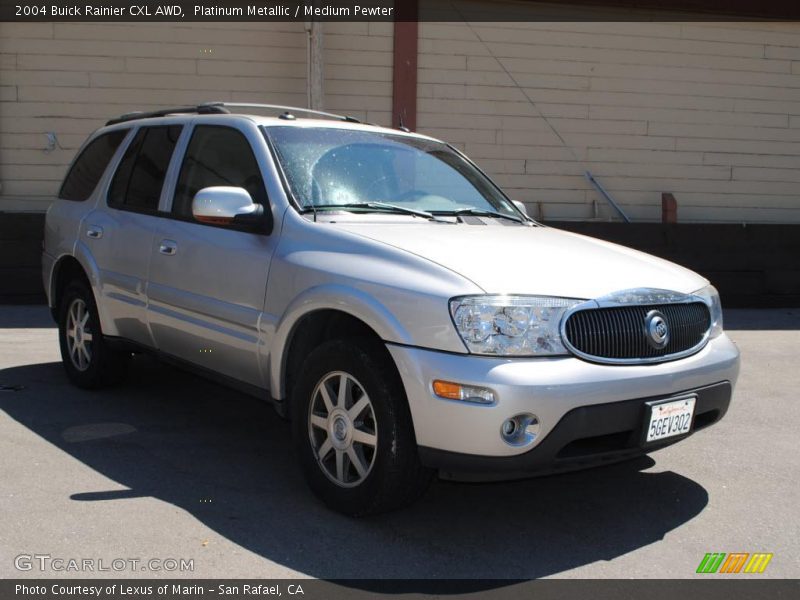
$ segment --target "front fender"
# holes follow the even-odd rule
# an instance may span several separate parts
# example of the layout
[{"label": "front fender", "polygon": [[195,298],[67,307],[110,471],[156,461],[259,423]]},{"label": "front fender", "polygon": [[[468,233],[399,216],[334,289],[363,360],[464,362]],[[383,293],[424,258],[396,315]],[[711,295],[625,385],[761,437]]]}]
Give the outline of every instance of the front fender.
[{"label": "front fender", "polygon": [[283,376],[286,366],[289,343],[298,324],[305,316],[320,310],[334,310],[348,314],[360,320],[370,327],[384,341],[408,345],[412,345],[412,336],[389,309],[372,296],[359,289],[339,284],[330,283],[309,288],[296,297],[287,308],[276,327],[273,339],[271,357],[269,364],[270,387],[273,397],[280,398],[285,397],[285,380]]}]

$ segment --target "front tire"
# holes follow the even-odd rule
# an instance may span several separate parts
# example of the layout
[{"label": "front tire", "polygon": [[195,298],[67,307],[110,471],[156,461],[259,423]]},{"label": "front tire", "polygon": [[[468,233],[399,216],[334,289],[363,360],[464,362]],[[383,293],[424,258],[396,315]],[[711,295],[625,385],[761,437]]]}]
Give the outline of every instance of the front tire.
[{"label": "front tire", "polygon": [[426,490],[433,472],[423,467],[419,461],[413,427],[402,383],[382,344],[365,339],[328,341],[308,355],[292,394],[292,424],[295,448],[308,483],[314,493],[330,508],[349,516],[361,516],[394,510],[413,502]]},{"label": "front tire", "polygon": [[84,280],[72,280],[66,287],[61,297],[59,308],[59,338],[62,360],[67,376],[74,385],[86,389],[94,389],[114,384],[120,381],[125,375],[129,355],[111,348],[104,339],[100,325],[96,303],[91,289]]}]

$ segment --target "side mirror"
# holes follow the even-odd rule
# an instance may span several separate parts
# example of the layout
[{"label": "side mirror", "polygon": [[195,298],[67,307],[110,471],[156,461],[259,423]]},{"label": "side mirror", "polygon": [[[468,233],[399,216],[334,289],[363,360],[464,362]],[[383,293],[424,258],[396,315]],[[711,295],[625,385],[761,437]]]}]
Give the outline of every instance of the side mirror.
[{"label": "side mirror", "polygon": [[521,212],[527,217],[529,217],[526,206],[523,202],[516,200],[512,201],[516,208]]},{"label": "side mirror", "polygon": [[238,223],[245,224],[250,223],[255,224],[263,218],[264,210],[262,205],[254,203],[249,193],[243,187],[215,186],[201,189],[194,197],[192,203],[192,214],[197,221],[202,223],[220,225],[232,225]]}]

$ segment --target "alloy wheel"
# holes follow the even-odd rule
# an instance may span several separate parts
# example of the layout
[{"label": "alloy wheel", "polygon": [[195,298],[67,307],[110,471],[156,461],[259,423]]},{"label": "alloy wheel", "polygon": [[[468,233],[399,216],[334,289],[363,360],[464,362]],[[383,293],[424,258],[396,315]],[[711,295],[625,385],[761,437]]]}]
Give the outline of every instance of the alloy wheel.
[{"label": "alloy wheel", "polygon": [[66,340],[69,357],[74,367],[81,372],[86,371],[91,364],[93,336],[89,322],[90,313],[84,300],[76,297],[70,305],[67,313],[66,332]]},{"label": "alloy wheel", "polygon": [[315,457],[325,475],[337,485],[348,488],[357,486],[365,480],[373,468],[377,452],[377,425],[374,408],[363,386],[348,373],[337,371],[326,374],[314,389],[308,415],[308,431]]}]

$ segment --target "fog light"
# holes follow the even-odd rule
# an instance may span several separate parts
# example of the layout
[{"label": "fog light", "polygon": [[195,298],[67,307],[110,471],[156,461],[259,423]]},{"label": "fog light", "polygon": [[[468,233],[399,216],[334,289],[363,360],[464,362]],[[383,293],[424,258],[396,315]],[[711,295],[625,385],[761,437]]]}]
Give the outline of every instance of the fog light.
[{"label": "fog light", "polygon": [[433,391],[438,397],[451,400],[455,400],[487,405],[495,403],[495,396],[493,391],[487,388],[465,385],[436,379],[433,383]]},{"label": "fog light", "polygon": [[510,445],[517,446],[522,446],[532,443],[537,438],[540,428],[540,424],[538,419],[534,414],[524,413],[510,418],[503,422],[501,429],[501,436],[504,441]]}]

